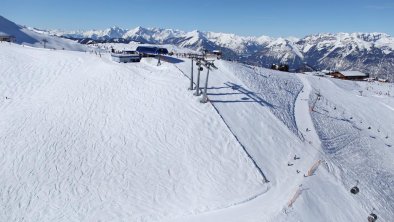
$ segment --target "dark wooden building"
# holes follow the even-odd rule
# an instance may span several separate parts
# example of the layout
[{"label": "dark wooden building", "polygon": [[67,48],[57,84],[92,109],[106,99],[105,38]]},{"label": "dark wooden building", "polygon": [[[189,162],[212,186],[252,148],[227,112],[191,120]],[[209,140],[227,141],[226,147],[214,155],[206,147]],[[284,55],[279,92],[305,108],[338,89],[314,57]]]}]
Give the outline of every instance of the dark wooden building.
[{"label": "dark wooden building", "polygon": [[350,80],[363,80],[369,77],[369,75],[361,72],[359,71],[334,71],[336,72],[332,72],[328,74],[332,76],[332,77],[341,79]]}]

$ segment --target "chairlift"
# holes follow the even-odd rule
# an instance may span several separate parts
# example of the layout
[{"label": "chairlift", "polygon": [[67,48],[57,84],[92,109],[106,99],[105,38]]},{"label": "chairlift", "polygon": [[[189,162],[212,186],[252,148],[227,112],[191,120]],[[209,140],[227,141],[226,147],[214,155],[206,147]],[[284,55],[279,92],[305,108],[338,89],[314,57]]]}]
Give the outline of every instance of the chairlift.
[{"label": "chairlift", "polygon": [[205,61],[203,61],[202,66],[206,67],[208,70],[210,68],[208,63]]},{"label": "chairlift", "polygon": [[204,59],[202,60],[201,61],[202,65],[206,67],[209,66],[210,63],[208,63],[210,62]]},{"label": "chairlift", "polygon": [[351,188],[350,192],[353,194],[358,194],[359,192],[358,184],[359,182],[357,179],[356,184],[355,186]]},{"label": "chairlift", "polygon": [[368,217],[368,222],[373,222],[377,221],[378,218],[376,214],[375,213],[371,213]]},{"label": "chairlift", "polygon": [[219,68],[217,67],[212,63],[211,66],[212,68],[217,69]]},{"label": "chairlift", "polygon": [[357,186],[353,186],[355,187],[352,187],[350,191],[352,194],[356,194],[359,193],[359,188]]}]

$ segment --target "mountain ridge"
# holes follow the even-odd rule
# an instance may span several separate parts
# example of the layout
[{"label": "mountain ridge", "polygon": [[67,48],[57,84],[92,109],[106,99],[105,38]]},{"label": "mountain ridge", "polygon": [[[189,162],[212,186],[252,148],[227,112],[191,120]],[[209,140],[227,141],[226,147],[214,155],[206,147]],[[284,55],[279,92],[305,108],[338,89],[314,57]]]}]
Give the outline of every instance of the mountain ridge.
[{"label": "mountain ridge", "polygon": [[394,38],[388,34],[380,32],[326,33],[311,34],[302,38],[290,37],[280,37],[276,38],[264,35],[260,36],[241,36],[235,34],[195,30],[190,32],[174,29],[152,28],[146,28],[139,26],[133,29],[123,29],[115,27],[103,30],[75,31],[70,32],[55,30],[48,31],[49,34],[54,35],[77,39],[86,39],[111,41],[120,38],[126,41],[135,41],[143,43],[156,44],[173,44],[178,46],[196,50],[209,49],[207,50],[219,49],[223,51],[225,59],[234,60],[259,66],[268,67],[274,63],[287,63],[292,69],[296,69],[305,64],[321,69],[338,70],[358,70],[368,73],[374,77],[388,79],[394,82],[394,75],[392,71],[394,68]]},{"label": "mountain ridge", "polygon": [[124,29],[116,26],[102,30],[75,31],[45,30],[34,28],[28,29],[39,33],[73,39],[84,44],[94,41],[127,43],[131,41],[152,44],[170,44],[195,50],[211,50],[218,49],[223,51],[224,59],[233,60],[249,64],[265,67],[269,67],[274,63],[284,63],[289,65],[292,70],[296,70],[305,64],[318,69],[337,70],[356,70],[368,73],[373,77],[387,79],[393,82],[394,78],[394,38],[386,33],[376,32],[369,33],[361,32],[347,33],[343,32],[335,33],[321,33],[308,35],[302,38],[288,37],[253,36],[242,36],[234,34],[194,30],[189,32],[176,29],[152,28],[137,27],[132,29]]},{"label": "mountain ridge", "polygon": [[[94,29],[85,31],[83,30],[72,31],[54,30],[47,30],[48,34],[67,37],[80,38],[90,38],[95,40],[117,38],[128,38],[133,37],[133,35],[147,35],[161,36],[157,34],[163,34],[167,33],[168,37],[178,37],[191,35],[194,33],[199,33],[209,39],[216,39],[220,37],[222,41],[224,39],[229,41],[234,40],[250,42],[255,42],[263,45],[266,43],[281,40],[285,40],[291,42],[297,42],[301,40],[319,37],[335,36],[336,37],[355,37],[362,38],[366,41],[380,40],[379,36],[390,39],[390,48],[394,50],[394,38],[389,34],[382,32],[342,32],[334,33],[328,32],[309,34],[301,38],[291,36],[287,37],[271,37],[266,35],[256,36],[247,36],[224,32],[204,31],[199,30],[187,31],[183,31],[178,29],[150,27],[149,29],[138,25],[136,28],[128,29],[121,28],[118,26],[114,26],[106,29]],[[153,41],[160,42],[160,39],[152,39]],[[370,39],[372,37],[375,39]]]}]

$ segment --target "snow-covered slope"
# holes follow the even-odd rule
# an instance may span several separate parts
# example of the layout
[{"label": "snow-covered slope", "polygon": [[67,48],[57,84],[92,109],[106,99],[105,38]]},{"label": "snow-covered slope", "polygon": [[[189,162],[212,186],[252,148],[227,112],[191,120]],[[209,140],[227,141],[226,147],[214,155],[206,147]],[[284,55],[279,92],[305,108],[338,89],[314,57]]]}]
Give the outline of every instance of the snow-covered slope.
[{"label": "snow-covered slope", "polygon": [[24,27],[16,24],[12,22],[1,16],[0,17],[0,32],[9,35],[13,35],[16,39],[16,43],[27,45],[31,46],[44,48],[44,40],[45,42],[45,47],[53,49],[62,49],[80,51],[85,51],[88,47],[80,44],[74,41],[73,41],[58,37],[49,35],[44,31],[37,30]]},{"label": "snow-covered slope", "polygon": [[[212,103],[241,142],[257,161],[271,182],[270,190],[265,194],[249,202],[229,209],[216,211],[190,218],[194,221],[364,221],[373,208],[382,221],[390,221],[394,216],[393,201],[394,191],[392,186],[394,175],[394,153],[392,147],[394,143],[392,138],[394,115],[392,115],[394,86],[390,84],[379,85],[375,83],[356,83],[349,81],[337,81],[318,77],[283,73],[259,68],[221,61],[217,63],[219,70],[213,72],[211,79],[212,88],[210,98]],[[305,178],[302,174],[307,172],[321,159],[320,168],[313,176]],[[362,120],[363,132],[359,133],[355,125],[356,134],[347,124]],[[341,104],[346,109],[347,114],[337,105],[335,117],[324,112],[331,112],[325,103],[331,105],[331,111],[335,107],[331,104]],[[318,101],[314,112],[309,112],[315,101],[317,88],[324,98]],[[355,185],[358,180],[361,194],[353,196],[348,190]],[[364,90],[365,102],[359,102],[357,96],[359,90]],[[291,208],[285,205],[295,197],[296,203]],[[301,156],[300,160],[293,161],[293,155]],[[188,66],[183,66],[184,73],[189,73]],[[368,130],[367,122],[373,125],[372,130]],[[296,190],[301,193],[297,200]],[[340,85],[335,88],[329,84]],[[353,119],[348,122],[349,115]],[[365,108],[373,106],[370,110]],[[295,170],[300,170],[299,175]]]},{"label": "snow-covered slope", "polygon": [[[394,123],[394,101],[393,97],[394,89],[393,85],[374,83],[343,81],[314,78],[309,78],[315,92],[319,91],[322,97],[316,104],[315,111],[311,114],[322,142],[323,151],[327,156],[341,171],[340,176],[346,186],[350,187],[355,184],[356,180],[360,181],[359,186],[363,191],[357,199],[370,209],[374,208],[383,210],[387,212],[382,221],[391,221],[394,217],[394,170],[394,145],[393,141]],[[311,100],[315,99],[316,95],[311,94]]]},{"label": "snow-covered slope", "polygon": [[37,221],[74,221],[111,220],[154,221],[184,215],[194,214],[230,206],[251,198],[266,191],[266,186],[251,161],[210,105],[202,106],[182,88],[188,81],[168,63],[158,68],[150,59],[136,64],[120,65],[90,54],[71,52],[30,49],[8,44],[0,46],[1,76],[0,94],[4,97],[0,107],[2,113],[0,135],[0,160],[2,167],[0,173],[0,204],[3,209],[0,214],[0,221],[28,220]]},{"label": "snow-covered slope", "polygon": [[[143,59],[141,63],[121,64],[112,62],[106,54],[101,57],[89,53],[29,48],[13,44],[0,44],[0,92],[2,96],[0,124],[0,207],[0,221],[200,221],[300,221],[307,222],[324,221],[353,222],[364,221],[373,208],[381,221],[389,221],[393,216],[393,160],[393,125],[394,89],[392,84],[357,83],[279,72],[226,61],[215,61],[219,69],[211,72],[209,93],[210,103],[204,104],[188,90],[191,60],[181,58],[163,58],[162,66],[156,66],[155,58]],[[317,90],[323,95],[311,113],[310,108]],[[359,180],[360,194],[352,195],[348,190]],[[205,80],[205,69],[201,74],[201,80]]]}]

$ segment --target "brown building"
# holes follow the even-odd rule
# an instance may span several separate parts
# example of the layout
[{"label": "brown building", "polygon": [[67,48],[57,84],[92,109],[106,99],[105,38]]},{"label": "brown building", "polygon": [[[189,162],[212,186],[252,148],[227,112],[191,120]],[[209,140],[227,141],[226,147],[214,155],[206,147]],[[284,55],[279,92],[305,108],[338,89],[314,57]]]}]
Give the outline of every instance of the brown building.
[{"label": "brown building", "polygon": [[350,80],[363,80],[369,77],[369,75],[358,71],[334,71],[336,72],[332,72],[328,74],[332,76],[332,77],[341,79]]}]

